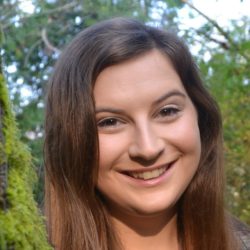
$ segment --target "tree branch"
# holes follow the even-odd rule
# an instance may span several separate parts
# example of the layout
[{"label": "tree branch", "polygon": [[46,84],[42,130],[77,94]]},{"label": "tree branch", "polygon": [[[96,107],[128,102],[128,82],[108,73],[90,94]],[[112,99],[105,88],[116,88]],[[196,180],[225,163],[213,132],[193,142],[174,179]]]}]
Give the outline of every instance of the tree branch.
[{"label": "tree branch", "polygon": [[[219,32],[222,36],[224,36],[231,46],[232,46],[237,49],[238,49],[238,47],[237,45],[232,39],[227,32],[224,31],[222,27],[219,26],[217,22],[206,15],[198,9],[192,4],[187,0],[181,0],[185,3],[192,9],[196,11],[198,13],[214,26]],[[212,38],[211,40],[215,42],[216,42],[215,39]],[[227,44],[226,48],[229,49],[229,47]],[[222,47],[224,47],[225,43],[224,42]],[[221,42],[218,44],[222,45]]]},{"label": "tree branch", "polygon": [[24,61],[24,65],[27,66],[28,64],[29,59],[35,48],[41,43],[42,43],[42,41],[40,37],[39,36],[39,40],[36,41],[30,48],[28,52],[25,57]]},{"label": "tree branch", "polygon": [[229,45],[227,45],[229,44],[223,41],[221,41],[213,37],[209,36],[209,35],[204,33],[200,31],[196,31],[196,33],[204,36],[212,42],[216,43],[217,44],[223,48],[223,49],[228,50],[230,49]]},{"label": "tree branch", "polygon": [[56,47],[52,45],[47,36],[47,32],[45,28],[43,28],[41,32],[41,36],[43,41],[48,49],[59,54],[61,53],[61,50],[60,50]]},{"label": "tree branch", "polygon": [[[60,6],[56,8],[39,13],[31,14],[32,15],[27,15],[20,17],[20,22],[30,18],[42,16],[47,15],[53,14],[55,13],[64,11],[77,6],[78,2],[77,1],[73,1],[73,2],[66,4],[62,6]],[[6,23],[5,26],[3,23],[2,27],[3,25],[3,30],[11,26],[12,25],[11,21],[10,23]]]}]

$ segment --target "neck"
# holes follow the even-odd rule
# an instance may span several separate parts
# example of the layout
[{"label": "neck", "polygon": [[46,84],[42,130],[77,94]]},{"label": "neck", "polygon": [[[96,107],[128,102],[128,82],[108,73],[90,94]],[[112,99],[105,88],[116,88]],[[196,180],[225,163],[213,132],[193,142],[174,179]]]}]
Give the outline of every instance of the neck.
[{"label": "neck", "polygon": [[174,250],[178,250],[177,216],[175,212],[169,213],[164,213],[152,215],[147,215],[143,216],[127,214],[124,217],[120,214],[112,214],[111,216],[115,229],[118,233],[118,237],[119,237],[123,246],[124,250]]}]

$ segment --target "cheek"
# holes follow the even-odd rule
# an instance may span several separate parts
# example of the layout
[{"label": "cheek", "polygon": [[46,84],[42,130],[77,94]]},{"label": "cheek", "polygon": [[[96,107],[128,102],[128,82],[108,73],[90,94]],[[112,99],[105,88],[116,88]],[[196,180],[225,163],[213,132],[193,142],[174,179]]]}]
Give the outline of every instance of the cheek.
[{"label": "cheek", "polygon": [[173,125],[172,130],[169,134],[170,134],[170,139],[177,148],[182,152],[188,154],[193,157],[196,157],[199,162],[201,151],[201,146],[200,133],[196,116],[192,115],[187,116],[180,120],[180,121]]},{"label": "cheek", "polygon": [[113,155],[113,153],[115,149],[114,144],[115,143],[110,140],[100,137],[99,142],[99,167],[100,171],[104,170],[104,169],[109,167],[109,163],[113,162],[112,161]]},{"label": "cheek", "polygon": [[122,156],[126,151],[127,140],[126,137],[119,135],[120,136],[106,134],[103,134],[99,135],[99,166],[100,170],[111,168]]},{"label": "cheek", "polygon": [[197,122],[193,122],[195,123],[190,123],[189,127],[188,125],[186,125],[180,126],[179,131],[180,129],[180,134],[182,133],[183,135],[183,139],[182,137],[183,143],[183,147],[188,151],[197,151],[199,154],[201,150],[201,146],[200,133],[199,128]]}]

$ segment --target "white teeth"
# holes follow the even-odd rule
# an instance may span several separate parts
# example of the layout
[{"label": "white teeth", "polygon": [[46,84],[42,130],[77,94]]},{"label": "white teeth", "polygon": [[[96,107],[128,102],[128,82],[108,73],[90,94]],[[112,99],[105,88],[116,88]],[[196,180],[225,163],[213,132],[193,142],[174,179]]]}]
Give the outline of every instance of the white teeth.
[{"label": "white teeth", "polygon": [[139,173],[133,172],[128,173],[133,177],[137,179],[141,179],[146,180],[156,178],[163,174],[167,168],[169,166],[164,166],[164,167],[150,171],[142,172]]}]

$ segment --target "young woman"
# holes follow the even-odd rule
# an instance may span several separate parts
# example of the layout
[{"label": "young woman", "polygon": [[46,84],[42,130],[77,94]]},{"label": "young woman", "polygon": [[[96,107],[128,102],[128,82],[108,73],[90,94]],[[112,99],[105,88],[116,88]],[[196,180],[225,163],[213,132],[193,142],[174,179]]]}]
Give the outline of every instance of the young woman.
[{"label": "young woman", "polygon": [[48,219],[49,234],[55,249],[71,250],[122,250],[235,250],[240,248],[230,217],[225,213],[223,199],[223,179],[221,118],[216,104],[202,84],[197,68],[186,46],[173,34],[143,25],[135,20],[116,18],[93,26],[83,31],[74,39],[61,56],[55,68],[48,93],[45,134],[46,192],[46,208]]}]

